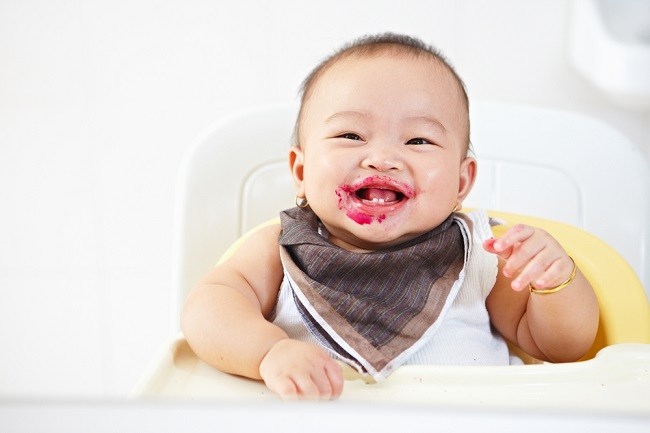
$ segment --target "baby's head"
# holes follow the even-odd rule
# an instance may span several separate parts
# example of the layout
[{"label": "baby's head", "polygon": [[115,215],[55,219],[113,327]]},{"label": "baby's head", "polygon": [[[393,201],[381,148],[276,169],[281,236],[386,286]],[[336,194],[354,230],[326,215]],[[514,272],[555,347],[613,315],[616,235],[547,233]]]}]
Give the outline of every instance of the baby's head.
[{"label": "baby's head", "polygon": [[385,34],[361,39],[337,52],[319,65],[304,82],[301,106],[295,130],[295,144],[289,152],[289,162],[298,190],[297,197],[304,198],[328,231],[332,242],[351,250],[371,250],[393,246],[423,234],[443,222],[462,202],[473,184],[476,168],[474,159],[467,156],[469,143],[469,122],[467,97],[463,84],[449,64],[434,50],[418,40],[404,36]]},{"label": "baby's head", "polygon": [[451,65],[438,50],[419,39],[405,35],[390,33],[366,36],[356,40],[346,45],[324,60],[315,68],[311,72],[303,82],[300,91],[301,97],[300,106],[294,130],[294,144],[299,147],[302,143],[301,138],[301,120],[312,95],[314,87],[320,78],[334,65],[343,59],[371,57],[381,55],[391,55],[405,59],[412,58],[418,58],[429,59],[441,67],[453,78],[461,105],[462,113],[458,113],[465,120],[465,136],[466,152],[470,149],[469,101],[464,83]]}]

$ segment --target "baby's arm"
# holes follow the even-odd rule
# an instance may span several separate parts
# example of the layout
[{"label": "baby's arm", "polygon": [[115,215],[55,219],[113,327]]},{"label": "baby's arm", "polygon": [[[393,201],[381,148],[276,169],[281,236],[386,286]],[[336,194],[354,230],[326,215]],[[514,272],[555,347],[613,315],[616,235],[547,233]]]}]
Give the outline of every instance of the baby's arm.
[{"label": "baby's arm", "polygon": [[213,269],[193,290],[187,300],[181,316],[181,327],[188,342],[196,354],[207,363],[222,371],[255,379],[263,379],[269,388],[284,397],[325,398],[337,397],[342,392],[343,380],[340,366],[316,345],[289,339],[284,331],[266,319],[274,309],[283,274],[279,253],[278,238],[280,227],[277,225],[261,229],[246,240],[231,258]]},{"label": "baby's arm", "polygon": [[509,229],[500,239],[491,239],[484,242],[485,249],[499,256],[499,272],[495,286],[486,302],[492,323],[502,335],[535,358],[556,362],[564,362],[578,360],[593,344],[598,325],[599,309],[594,290],[578,268],[570,283],[560,290],[553,293],[530,293],[529,283],[541,291],[559,286],[571,277],[574,263],[555,239],[542,229],[523,225],[517,225]]}]

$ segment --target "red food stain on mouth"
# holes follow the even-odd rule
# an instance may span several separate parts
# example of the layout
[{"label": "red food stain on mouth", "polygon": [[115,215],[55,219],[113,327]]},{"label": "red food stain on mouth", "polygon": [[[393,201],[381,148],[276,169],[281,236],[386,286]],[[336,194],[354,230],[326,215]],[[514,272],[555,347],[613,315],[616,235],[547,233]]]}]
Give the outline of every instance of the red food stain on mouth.
[{"label": "red food stain on mouth", "polygon": [[[346,215],[350,218],[357,223],[361,225],[367,224],[371,224],[373,220],[373,216],[362,213],[353,209],[347,211]],[[386,215],[380,215],[377,219],[379,223],[384,220]]]},{"label": "red food stain on mouth", "polygon": [[352,185],[342,185],[335,192],[339,198],[338,206],[341,210],[345,209],[348,217],[360,225],[369,224],[376,221],[380,223],[386,219],[387,213],[395,210],[403,202],[414,195],[413,190],[410,186],[385,176],[372,176]]}]

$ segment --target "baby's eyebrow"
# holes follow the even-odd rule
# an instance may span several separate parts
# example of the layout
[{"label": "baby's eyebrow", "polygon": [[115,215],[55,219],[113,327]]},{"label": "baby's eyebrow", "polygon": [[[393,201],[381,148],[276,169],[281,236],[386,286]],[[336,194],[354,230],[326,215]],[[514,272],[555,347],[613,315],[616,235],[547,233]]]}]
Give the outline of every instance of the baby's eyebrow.
[{"label": "baby's eyebrow", "polygon": [[[442,134],[447,135],[447,130],[441,122],[434,118],[424,115],[416,115],[414,116],[410,116],[405,119],[408,122],[419,122],[424,123],[431,128],[439,130]],[[325,121],[327,123],[333,122],[339,119],[352,118],[366,118],[371,117],[369,113],[361,111],[346,110],[337,112],[329,116]]]},{"label": "baby's eyebrow", "polygon": [[328,117],[325,121],[327,123],[334,121],[340,118],[344,118],[357,117],[365,118],[369,116],[369,114],[367,113],[356,111],[350,110],[346,110],[348,111],[343,111],[337,112]]},{"label": "baby's eyebrow", "polygon": [[443,124],[439,121],[437,119],[426,116],[413,116],[406,119],[410,121],[421,122],[425,123],[429,126],[435,129],[438,129],[441,133],[446,135],[447,131]]}]

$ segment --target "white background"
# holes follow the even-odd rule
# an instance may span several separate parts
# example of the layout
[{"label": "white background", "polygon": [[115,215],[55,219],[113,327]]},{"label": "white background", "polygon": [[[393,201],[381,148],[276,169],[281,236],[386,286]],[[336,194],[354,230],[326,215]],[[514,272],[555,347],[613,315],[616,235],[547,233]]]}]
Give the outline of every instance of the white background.
[{"label": "white background", "polygon": [[576,73],[567,58],[570,0],[361,1],[331,0],[324,2],[294,1],[138,0],[0,0],[0,397],[49,396],[125,396],[170,332],[170,270],[173,185],[182,154],[198,133],[222,114],[251,105],[295,101],[300,82],[314,65],[342,43],[366,33],[393,31],[412,34],[440,47],[464,78],[471,98],[521,102],[582,112],[610,123],[629,137],[646,156],[650,156],[650,112],[624,109],[614,104]]}]

